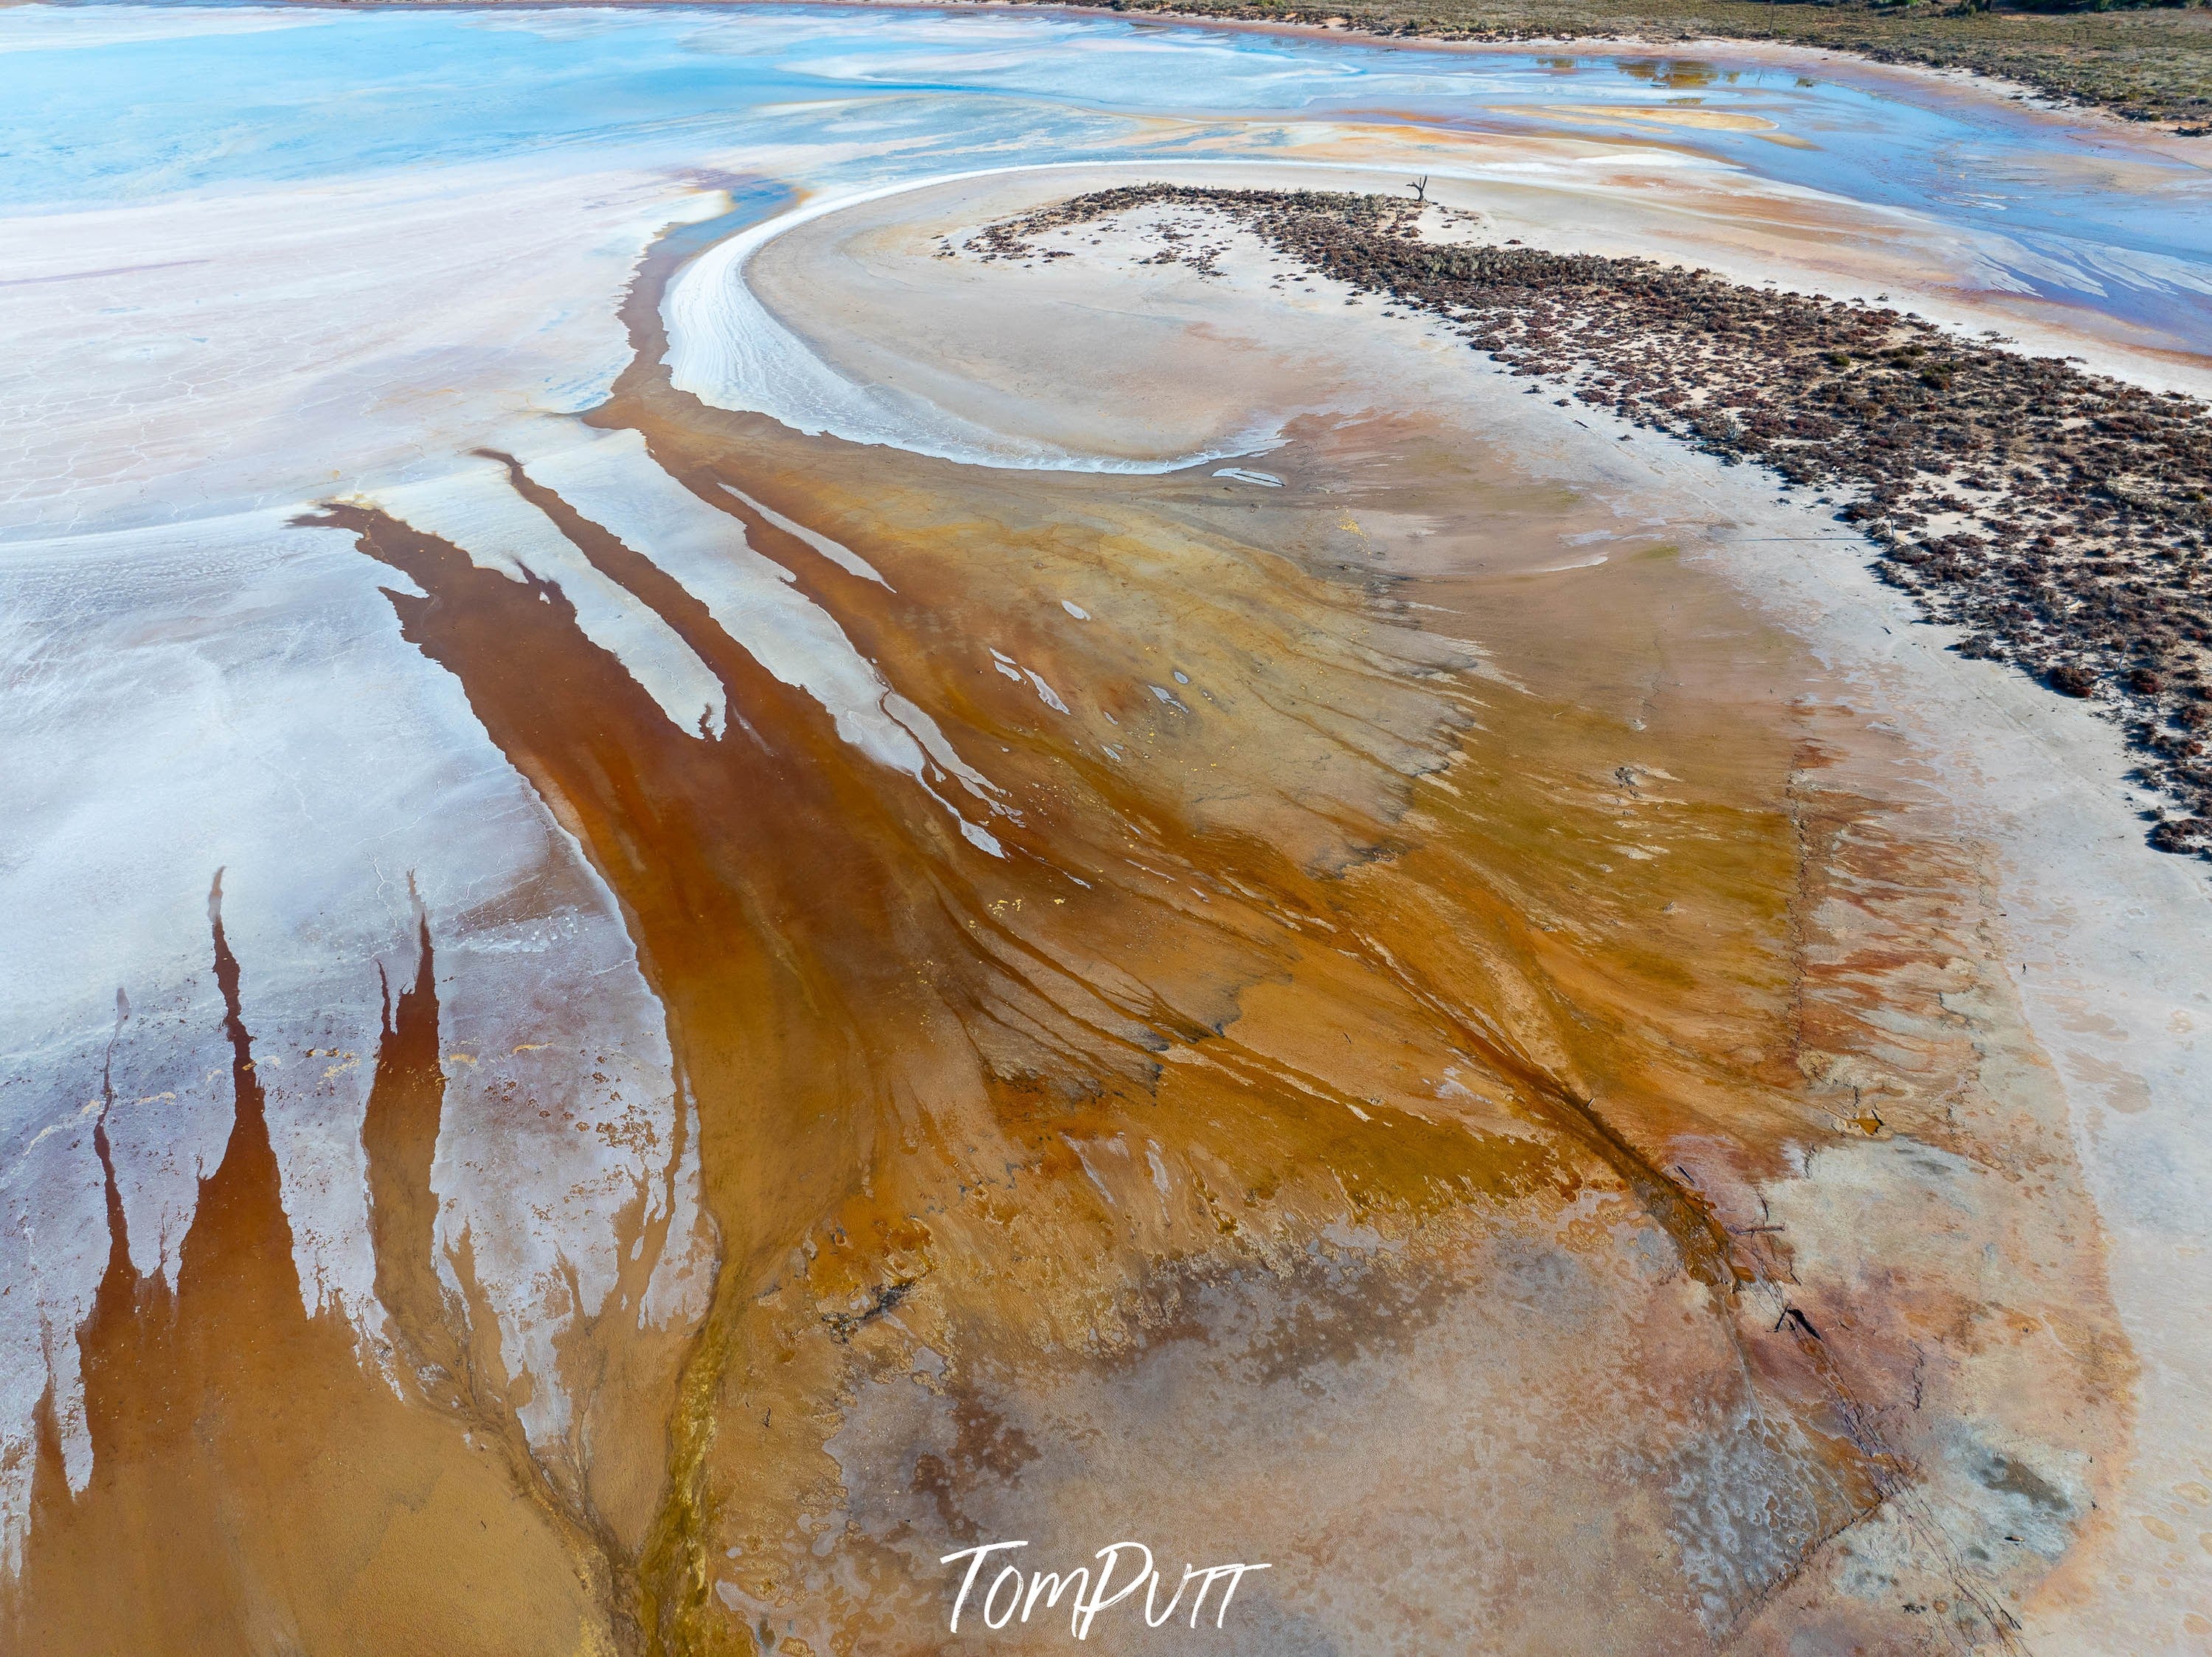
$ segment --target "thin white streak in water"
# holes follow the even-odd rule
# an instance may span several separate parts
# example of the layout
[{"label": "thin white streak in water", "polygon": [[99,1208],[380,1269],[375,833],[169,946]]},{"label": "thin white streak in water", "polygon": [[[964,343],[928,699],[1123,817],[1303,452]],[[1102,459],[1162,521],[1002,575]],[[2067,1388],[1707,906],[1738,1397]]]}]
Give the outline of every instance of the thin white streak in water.
[{"label": "thin white streak in water", "polygon": [[893,691],[873,665],[859,654],[834,618],[796,590],[789,572],[750,547],[739,521],[710,505],[659,467],[636,433],[621,430],[523,458],[528,475],[674,578],[704,605],[719,626],[780,681],[807,692],[831,715],[840,738],[878,763],[911,777],[957,820],[963,837],[994,857],[1005,855],[995,837],[969,820],[931,786],[929,762],[960,778],[969,792],[1001,812],[993,784],[960,758],[927,715]]},{"label": "thin white streak in water", "polygon": [[874,582],[891,591],[890,584],[867,561],[839,543],[781,514],[731,484],[725,483],[722,487],[774,526],[805,544],[826,559],[857,576]]},{"label": "thin white streak in water", "polygon": [[415,528],[459,547],[480,566],[520,582],[527,573],[556,582],[575,609],[578,628],[594,643],[615,656],[681,730],[696,734],[703,717],[710,734],[724,730],[726,698],[720,681],[666,622],[591,564],[546,516],[514,490],[502,465],[479,460],[435,481],[381,490],[357,498]]}]

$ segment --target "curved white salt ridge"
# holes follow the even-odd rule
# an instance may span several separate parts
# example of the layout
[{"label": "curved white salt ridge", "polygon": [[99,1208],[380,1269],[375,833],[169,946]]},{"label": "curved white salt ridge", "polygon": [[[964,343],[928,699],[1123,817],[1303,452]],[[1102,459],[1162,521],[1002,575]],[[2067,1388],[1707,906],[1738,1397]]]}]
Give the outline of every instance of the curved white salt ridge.
[{"label": "curved white salt ridge", "polygon": [[575,609],[577,625],[592,642],[613,655],[682,730],[720,734],[726,724],[726,694],[718,679],[659,615],[597,569],[549,518],[514,490],[503,465],[477,459],[434,481],[377,490],[355,498],[464,551],[477,565],[520,581],[527,573],[554,581]]},{"label": "curved white salt ridge", "polygon": [[867,561],[839,543],[781,514],[732,484],[725,484],[721,486],[775,527],[794,537],[830,562],[854,576],[874,582],[890,591],[890,583]]},{"label": "curved white salt ridge", "polygon": [[[945,173],[818,199],[738,233],[699,256],[671,283],[662,308],[669,348],[663,359],[675,387],[717,408],[763,414],[799,432],[901,449],[933,458],[1002,468],[1154,475],[1272,449],[1285,441],[1279,426],[1255,431],[1227,445],[1154,461],[1085,454],[992,430],[914,396],[852,381],[824,361],[764,307],[744,281],[744,265],[763,246],[793,228],[848,208],[951,182],[1013,173],[1094,168],[1114,163],[1085,161],[1024,164]],[[1159,168],[1163,162],[1127,163]]]},{"label": "curved white salt ridge", "polygon": [[887,768],[909,775],[958,820],[963,836],[993,856],[1004,856],[996,838],[968,819],[932,787],[932,771],[955,775],[973,795],[1000,812],[996,787],[959,758],[927,713],[896,694],[872,663],[860,655],[835,618],[797,590],[791,572],[750,548],[739,521],[702,500],[659,466],[637,433],[623,429],[520,457],[529,475],[637,553],[651,560],[702,603],[724,632],[781,682],[805,691],[831,714],[839,737]]}]

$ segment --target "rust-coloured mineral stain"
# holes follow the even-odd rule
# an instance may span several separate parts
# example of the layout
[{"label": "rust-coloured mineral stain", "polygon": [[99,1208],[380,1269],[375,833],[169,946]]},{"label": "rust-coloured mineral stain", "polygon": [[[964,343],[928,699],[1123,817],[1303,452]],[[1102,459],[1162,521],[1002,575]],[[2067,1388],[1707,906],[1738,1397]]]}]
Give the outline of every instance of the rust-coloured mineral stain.
[{"label": "rust-coloured mineral stain", "polygon": [[[430,596],[393,598],[408,637],[459,677],[477,712],[619,892],[699,1104],[706,1186],[726,1253],[723,1288],[682,1398],[700,1419],[672,1475],[752,1529],[821,1474],[820,1398],[871,1308],[991,1330],[986,1347],[1011,1354],[1077,1340],[1159,1259],[1267,1260],[1339,1215],[1396,1231],[1474,1204],[1566,1203],[1581,1186],[1626,1191],[1678,1249],[1684,1271],[1726,1295],[1746,1274],[1711,1198],[1665,1165],[1669,1135],[1690,1125],[1741,1137],[1747,1167],[1788,1116],[1732,1055],[1698,1061],[1698,1016],[1725,1018],[1733,1040],[1775,1045],[1786,1001],[1771,960],[1667,960],[1650,933],[1662,889],[1727,917],[1726,937],[1771,947],[1793,872],[1788,816],[1737,777],[1652,834],[1672,838],[1662,876],[1593,879],[1598,807],[1571,780],[1601,722],[1466,681],[1436,640],[1378,621],[1357,591],[1132,506],[1097,500],[1074,525],[997,480],[949,491],[926,465],[870,464],[870,500],[817,484],[811,490],[677,426],[647,427],[658,462],[726,511],[724,480],[803,521],[829,519],[889,578],[889,590],[791,557],[808,594],[1020,805],[1000,862],[961,843],[931,801],[840,740],[822,709],[760,671],[673,582],[516,468],[516,483],[609,575],[658,611],[724,681],[737,716],[720,740],[674,728],[615,661],[583,642],[558,594],[478,569],[456,549],[351,508],[329,515]],[[680,1646],[721,1613],[695,1592],[709,1551],[682,1489],[642,1564],[652,1627]],[[1138,1218],[1139,1191],[1101,1185],[1104,1146],[1152,1144],[1169,1192],[1158,1219]],[[989,642],[1077,699],[1066,716],[990,667]],[[1178,710],[1147,687],[1187,681]],[[1091,620],[1054,621],[1072,596]],[[755,545],[791,556],[756,523]]]},{"label": "rust-coloured mineral stain", "polygon": [[[433,917],[420,917],[416,966],[388,1007],[362,1132],[377,1293],[393,1343],[380,1372],[339,1313],[305,1312],[231,954],[212,895],[213,957],[233,1049],[235,1126],[167,1282],[133,1268],[106,1144],[112,1255],[81,1345],[94,1465],[88,1489],[70,1494],[50,1408],[15,1623],[33,1650],[400,1649],[423,1630],[469,1651],[799,1649],[760,1607],[806,1618],[811,1649],[929,1650],[934,1593],[890,1539],[846,1531],[840,1577],[817,1571],[810,1531],[854,1498],[832,1441],[864,1386],[936,1362],[960,1430],[892,1479],[953,1545],[976,1534],[975,1492],[1043,1476],[1050,1450],[1002,1415],[1049,1378],[1109,1374],[1176,1340],[1208,1340],[1207,1284],[1300,1281],[1352,1231],[1404,1259],[1376,1298],[1416,1323],[1485,1293],[1465,1265],[1505,1234],[1553,1234],[1609,1274],[1650,1240],[1703,1340],[1735,1352],[1726,1381],[1803,1496],[1778,1563],[1731,1589],[1723,1618],[1750,1615],[1831,1536],[1896,1491],[1896,1457],[1858,1397],[1870,1374],[1823,1346],[1815,1306],[1766,1339],[1743,1308],[1790,1279],[1759,1190],[1840,1131],[1835,1077],[1895,1060],[1868,1032],[1922,959],[1896,939],[1833,947],[1838,892],[1881,915],[1972,878],[1881,832],[1881,802],[1813,787],[1827,742],[1776,704],[1735,698],[1741,645],[1789,655],[1672,566],[1628,563],[1601,578],[1617,611],[1528,585],[1431,574],[1418,590],[1501,644],[1516,685],[1341,555],[1337,508],[1289,501],[1232,534],[1165,480],[1036,479],[814,441],[691,403],[656,376],[651,306],[632,302],[640,359],[595,422],[641,432],[653,459],[769,557],[1004,795],[998,859],[969,844],[931,795],[843,740],[820,704],[766,672],[658,564],[509,461],[514,488],[697,654],[728,695],[726,734],[680,728],[577,621],[558,587],[479,568],[465,551],[357,505],[319,515],[413,585],[392,608],[615,892],[669,1025],[722,1260],[710,1308],[686,1348],[650,1345],[630,1282],[571,1356],[605,1430],[533,1453],[463,1253],[438,1263],[432,1161],[444,1130]],[[1626,717],[1613,679],[1663,654],[1620,619],[1662,588],[1738,630],[1711,658],[1668,644],[1672,687]],[[1340,1323],[1264,1366],[1400,1362],[1345,1301]],[[838,570],[722,486],[854,548],[889,585]],[[1869,1353],[1917,1313],[1861,1307]],[[1676,1584],[1680,1628],[1712,1617]],[[1602,1446],[1617,1424],[1596,1414],[1574,1430]]]}]

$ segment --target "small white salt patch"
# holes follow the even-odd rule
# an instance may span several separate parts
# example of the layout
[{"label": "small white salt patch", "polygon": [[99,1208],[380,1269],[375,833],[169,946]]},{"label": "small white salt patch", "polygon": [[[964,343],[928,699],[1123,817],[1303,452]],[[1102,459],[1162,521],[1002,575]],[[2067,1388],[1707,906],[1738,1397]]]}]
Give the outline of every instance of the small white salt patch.
[{"label": "small white salt patch", "polygon": [[1087,621],[1090,618],[1089,613],[1080,606],[1071,600],[1062,600],[1060,603],[1063,609],[1075,619]]},{"label": "small white salt patch", "polygon": [[1028,678],[1044,703],[1057,712],[1066,714],[1069,710],[1066,704],[1044,679],[1034,671],[1024,669]]}]

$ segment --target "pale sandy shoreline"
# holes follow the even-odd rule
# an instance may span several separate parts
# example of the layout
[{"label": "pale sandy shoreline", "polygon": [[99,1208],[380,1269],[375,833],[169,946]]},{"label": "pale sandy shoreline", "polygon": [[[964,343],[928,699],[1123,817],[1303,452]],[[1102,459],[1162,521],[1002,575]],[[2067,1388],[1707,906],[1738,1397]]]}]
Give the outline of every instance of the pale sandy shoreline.
[{"label": "pale sandy shoreline", "polygon": [[[2203,1195],[2212,1188],[2212,1155],[2196,1106],[2212,1092],[2212,1058],[2198,1038],[2212,1023],[2212,984],[2202,970],[2202,941],[2212,933],[2212,892],[2199,864],[2148,851],[2127,760],[2112,726],[2015,673],[1948,653],[1949,630],[1929,626],[1870,575],[1850,537],[1756,537],[1747,531],[1723,539],[1711,558],[1746,597],[1802,637],[1926,754],[1954,810],[1997,852],[1996,877],[2008,929],[2008,964],[2039,1041],[2063,1078],[2080,1154],[2106,1228],[2112,1290],[2142,1368],[2132,1456],[2112,1520],[2069,1566],[2067,1587],[2027,1618],[2029,1649],[2081,1653],[2172,1650],[2174,1609],[2204,1605],[2212,1581],[2201,1548],[2169,1558],[2155,1529],[2197,1517],[2191,1496],[2212,1462],[2212,1398],[2203,1331],[2212,1327],[2212,1230]],[[2121,1582],[2143,1569],[2188,1583],[2168,1593],[2129,1592]]]}]

